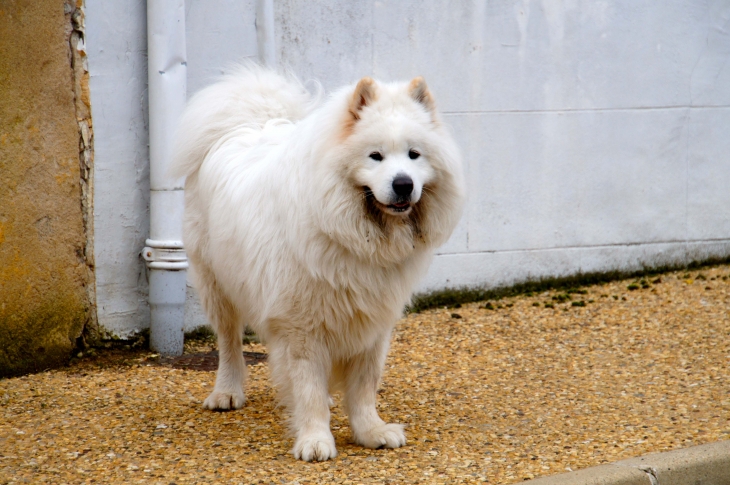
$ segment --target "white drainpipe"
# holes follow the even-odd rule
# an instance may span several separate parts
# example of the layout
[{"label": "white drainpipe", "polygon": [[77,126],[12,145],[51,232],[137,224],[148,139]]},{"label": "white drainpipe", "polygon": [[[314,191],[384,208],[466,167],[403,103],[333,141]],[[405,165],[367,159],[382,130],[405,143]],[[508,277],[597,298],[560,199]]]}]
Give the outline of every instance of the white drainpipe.
[{"label": "white drainpipe", "polygon": [[183,328],[186,287],[187,260],[182,243],[182,221],[184,202],[182,181],[171,179],[167,173],[171,159],[173,138],[176,127],[186,103],[186,52],[184,0],[147,0],[149,124],[150,168],[150,236],[143,251],[143,255],[149,269],[149,302],[151,310],[150,344],[152,349],[164,355],[181,355],[183,351]]}]

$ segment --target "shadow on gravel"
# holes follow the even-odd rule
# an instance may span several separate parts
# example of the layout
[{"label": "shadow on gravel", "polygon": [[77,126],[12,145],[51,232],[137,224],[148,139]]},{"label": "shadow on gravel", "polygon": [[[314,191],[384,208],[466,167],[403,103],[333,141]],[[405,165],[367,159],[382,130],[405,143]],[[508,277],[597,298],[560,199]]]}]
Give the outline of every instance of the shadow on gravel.
[{"label": "shadow on gravel", "polygon": [[[181,369],[204,371],[213,371],[217,370],[218,364],[218,350],[188,354],[177,357],[160,357],[158,361],[160,365]],[[267,353],[251,352],[244,351],[243,354],[247,365],[251,365],[267,361]]]}]

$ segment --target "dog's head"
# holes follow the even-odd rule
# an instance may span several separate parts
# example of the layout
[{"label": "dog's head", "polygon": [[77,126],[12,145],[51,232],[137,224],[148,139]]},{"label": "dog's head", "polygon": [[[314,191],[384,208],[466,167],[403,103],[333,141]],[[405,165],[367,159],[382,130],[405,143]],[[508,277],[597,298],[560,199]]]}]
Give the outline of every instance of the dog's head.
[{"label": "dog's head", "polygon": [[[337,223],[338,240],[347,236],[349,247],[365,245],[360,252],[375,256],[377,252],[390,262],[401,258],[418,246],[435,247],[445,242],[458,221],[463,203],[463,179],[459,152],[448,129],[439,121],[433,98],[423,78],[419,77],[408,83],[379,83],[368,77],[340,94],[338,106],[340,123],[336,126],[337,163],[352,204],[347,204],[347,219],[358,226],[347,232],[341,218]],[[333,197],[341,203],[344,197]],[[332,191],[344,196],[344,191]],[[353,217],[357,210],[361,217]]]},{"label": "dog's head", "polygon": [[435,122],[436,114],[432,98],[423,78],[416,78],[406,87],[402,85],[378,85],[370,77],[360,80],[350,98],[345,128],[350,146],[358,150],[358,157],[353,161],[356,168],[351,175],[371,204],[370,210],[376,210],[393,217],[407,218],[421,199],[424,190],[433,182],[435,171],[430,162],[431,154],[428,141]]}]

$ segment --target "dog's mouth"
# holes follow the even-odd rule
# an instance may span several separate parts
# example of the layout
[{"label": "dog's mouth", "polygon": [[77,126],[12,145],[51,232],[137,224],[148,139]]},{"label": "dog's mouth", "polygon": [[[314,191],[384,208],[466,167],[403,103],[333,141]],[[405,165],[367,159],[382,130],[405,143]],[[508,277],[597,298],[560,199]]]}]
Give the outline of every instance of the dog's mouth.
[{"label": "dog's mouth", "polygon": [[398,213],[405,212],[410,209],[411,205],[409,202],[404,202],[400,203],[392,204],[385,206],[389,209],[394,212]]},{"label": "dog's mouth", "polygon": [[370,210],[377,208],[381,212],[393,215],[404,215],[410,212],[412,205],[409,201],[401,201],[386,205],[378,201],[371,189],[367,186],[363,186],[363,192],[364,192],[367,204]]}]

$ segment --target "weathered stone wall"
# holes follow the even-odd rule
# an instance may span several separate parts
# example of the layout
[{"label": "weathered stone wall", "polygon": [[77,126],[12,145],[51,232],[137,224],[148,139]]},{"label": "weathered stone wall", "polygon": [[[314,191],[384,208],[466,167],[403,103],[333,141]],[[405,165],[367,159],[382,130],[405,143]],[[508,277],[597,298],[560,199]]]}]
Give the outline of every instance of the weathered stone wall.
[{"label": "weathered stone wall", "polygon": [[91,320],[91,263],[86,259],[88,230],[84,215],[89,209],[90,194],[87,186],[82,197],[82,178],[87,177],[90,164],[91,125],[88,116],[88,99],[80,96],[85,81],[78,51],[72,54],[71,45],[78,49],[79,5],[59,0],[5,0],[0,6],[0,376],[47,368],[67,361],[86,322]]}]

